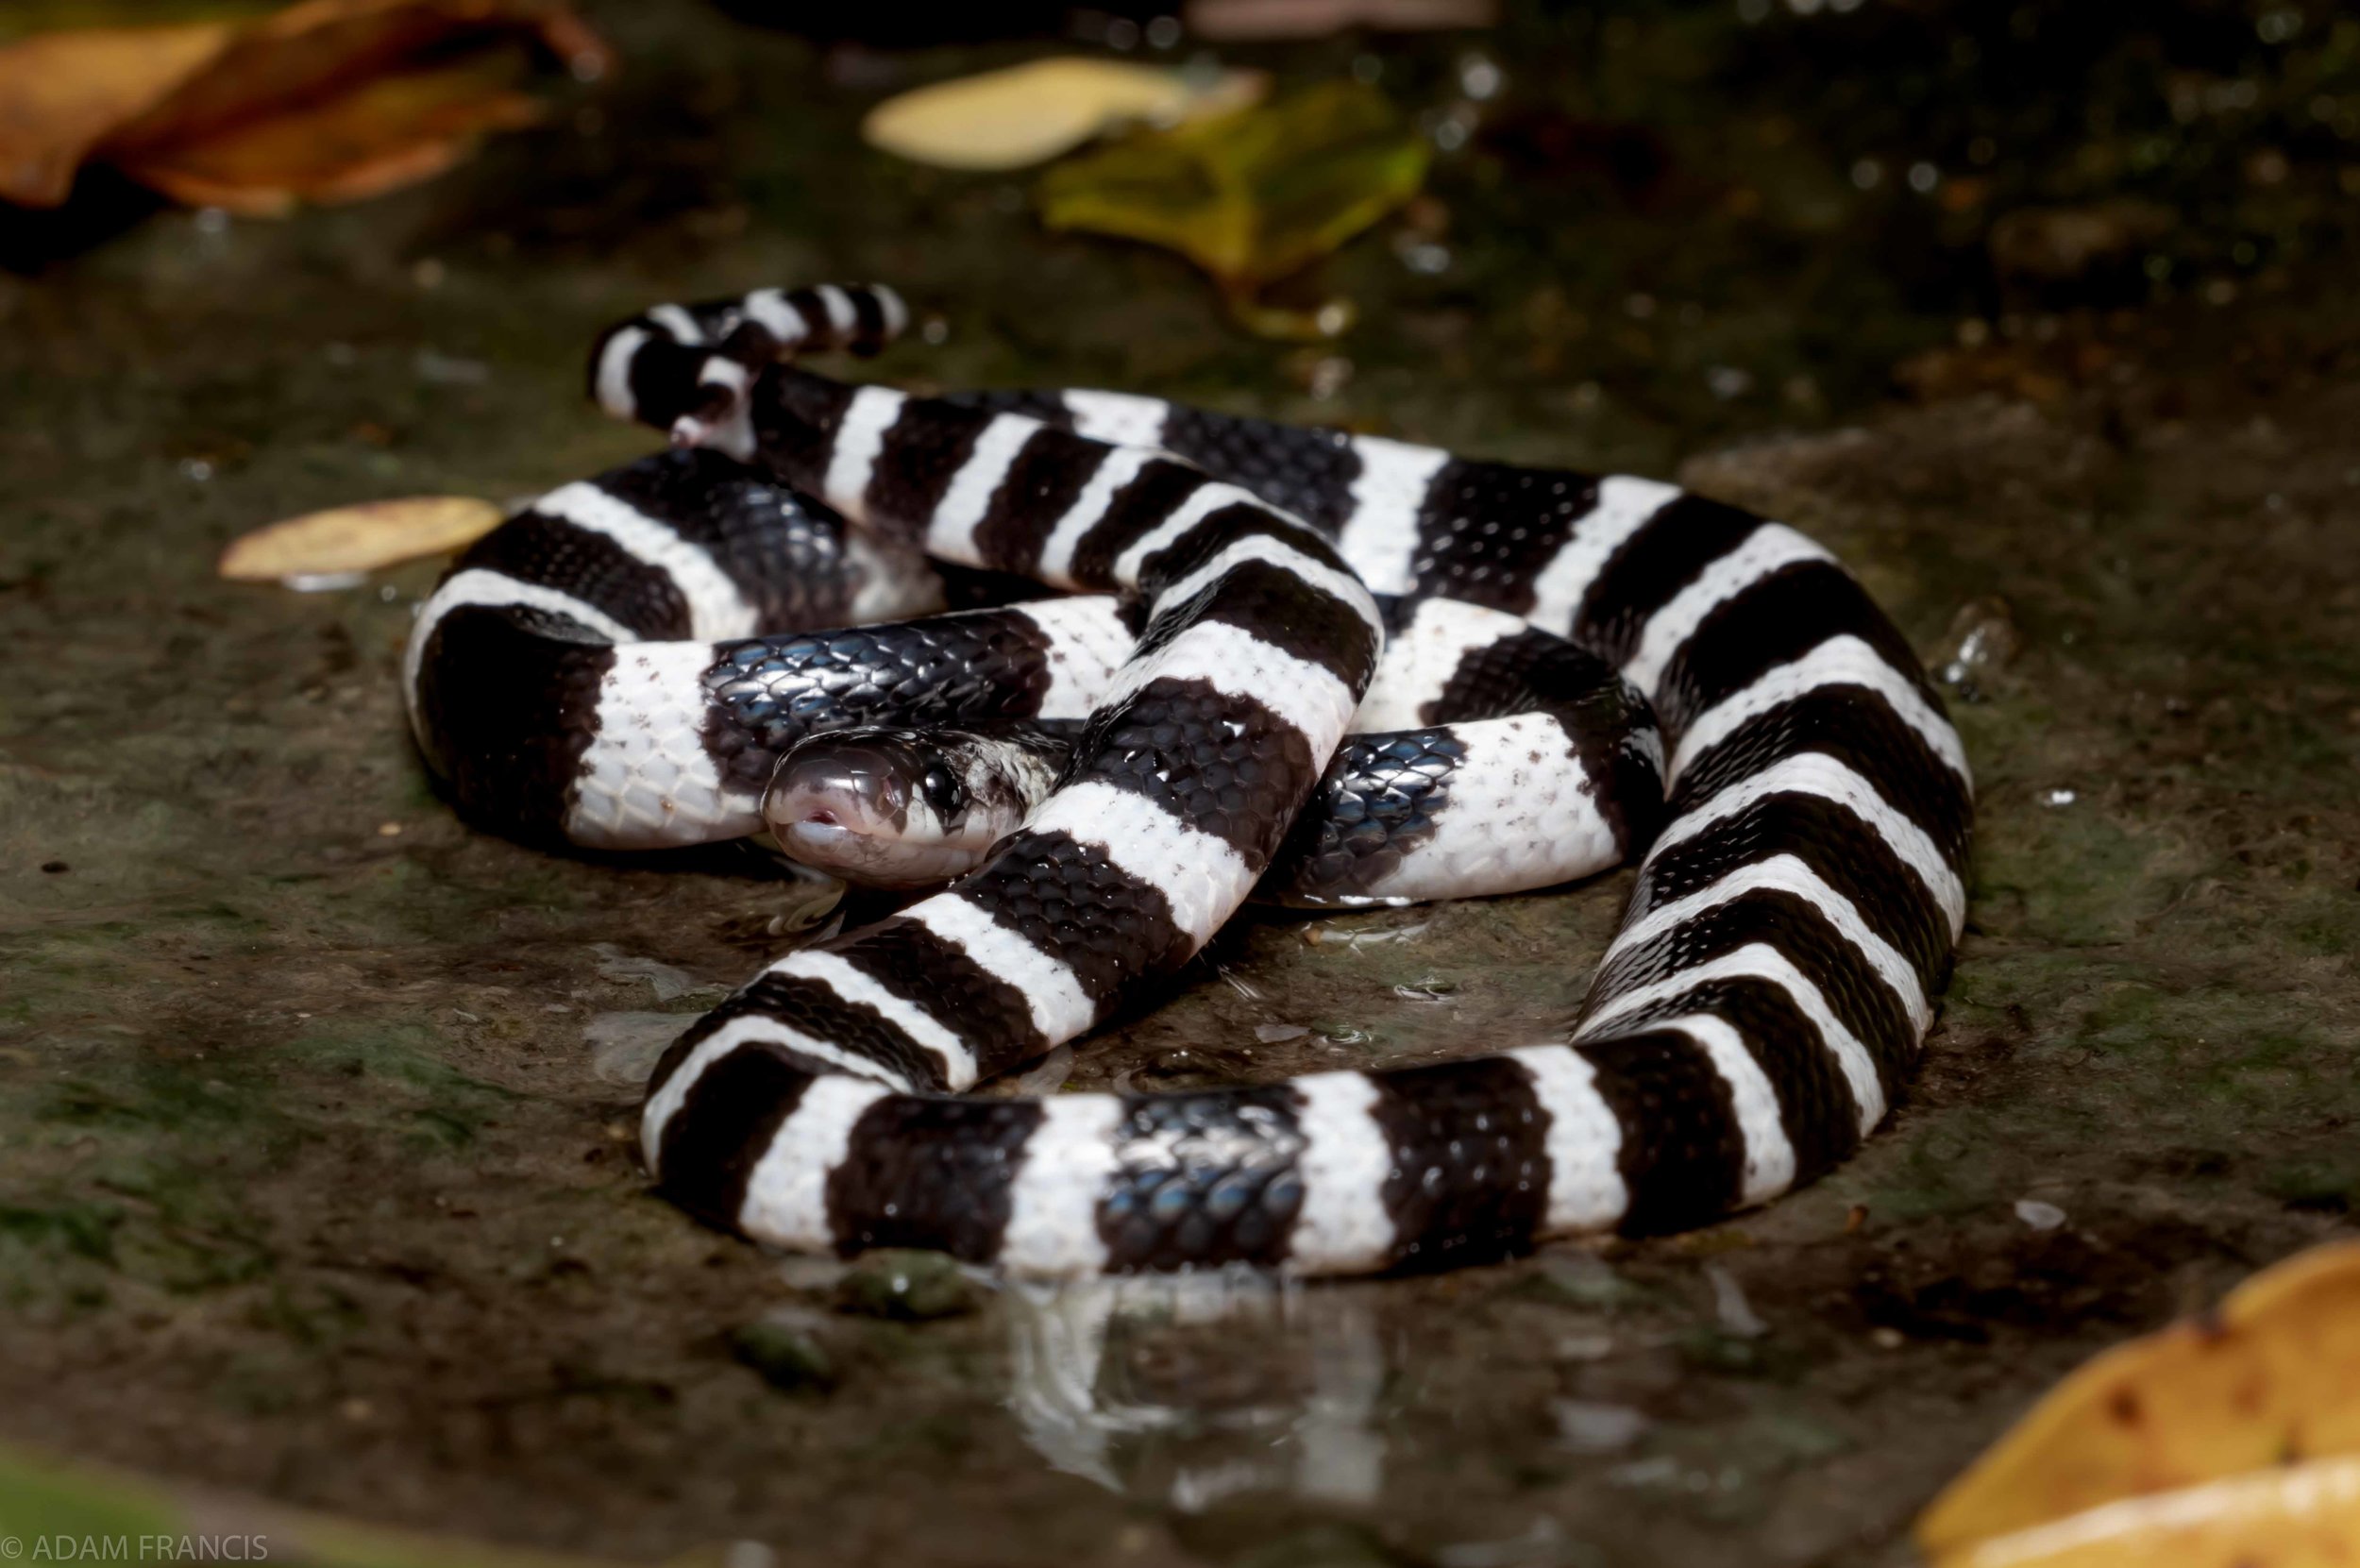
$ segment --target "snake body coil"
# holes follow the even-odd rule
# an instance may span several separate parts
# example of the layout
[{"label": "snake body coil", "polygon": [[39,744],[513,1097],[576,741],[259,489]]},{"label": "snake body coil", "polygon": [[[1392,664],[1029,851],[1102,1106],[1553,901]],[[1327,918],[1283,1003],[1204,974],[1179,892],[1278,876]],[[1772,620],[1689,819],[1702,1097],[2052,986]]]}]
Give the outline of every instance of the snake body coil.
[{"label": "snake body coil", "polygon": [[[1972,790],[1959,743],[1907,643],[1828,553],[1788,527],[1649,481],[1470,462],[1429,447],[1209,414],[1138,396],[1078,392],[928,399],[834,382],[783,361],[802,347],[875,346],[906,317],[887,290],[823,289],[650,312],[608,333],[593,359],[599,401],[697,446],[551,493],[464,556],[422,614],[407,666],[414,728],[464,811],[499,831],[623,848],[755,832],[770,773],[798,740],[851,726],[1063,722],[1077,737],[1054,789],[974,872],[884,921],[784,957],[688,1030],[656,1068],[642,1115],[646,1155],[667,1195],[756,1239],[810,1250],[920,1245],[1042,1275],[1253,1263],[1316,1274],[1492,1256],[1551,1235],[1688,1226],[1772,1197],[1840,1162],[1879,1121],[1914,1066],[1962,921]],[[1348,901],[1445,897],[1551,883],[1644,851],[1632,903],[1565,1041],[1387,1072],[1325,1072],[1269,1086],[1164,1095],[973,1099],[956,1093],[1087,1031],[1188,960],[1266,877]],[[938,591],[919,555],[1084,596],[827,631],[785,630],[912,615]]]}]

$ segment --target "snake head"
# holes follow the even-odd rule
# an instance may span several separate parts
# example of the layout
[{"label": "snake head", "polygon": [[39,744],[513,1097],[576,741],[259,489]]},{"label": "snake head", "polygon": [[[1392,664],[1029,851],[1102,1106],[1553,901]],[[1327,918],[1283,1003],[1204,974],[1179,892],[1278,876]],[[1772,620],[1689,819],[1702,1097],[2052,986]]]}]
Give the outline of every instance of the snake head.
[{"label": "snake head", "polygon": [[981,865],[993,844],[1020,824],[1037,793],[1031,779],[1012,776],[1004,745],[972,733],[866,727],[835,731],[806,738],[784,754],[764,795],[762,812],[770,830],[791,859],[854,884],[896,889],[924,888],[950,882]]}]

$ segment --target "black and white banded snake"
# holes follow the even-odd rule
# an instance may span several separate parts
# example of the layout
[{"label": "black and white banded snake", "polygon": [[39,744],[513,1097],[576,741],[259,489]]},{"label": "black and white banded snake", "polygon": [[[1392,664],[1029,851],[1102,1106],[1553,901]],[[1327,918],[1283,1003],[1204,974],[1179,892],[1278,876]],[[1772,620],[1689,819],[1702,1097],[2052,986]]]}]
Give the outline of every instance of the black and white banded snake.
[{"label": "black and white banded snake", "polygon": [[[916,1245],[1041,1276],[1254,1263],[1311,1275],[1488,1258],[1559,1234],[1679,1229],[1768,1200],[1842,1161],[1881,1119],[1914,1067],[1963,920],[1972,789],[1961,746],[1908,643],[1829,553],[1786,526],[1650,481],[1479,463],[1397,442],[1231,418],[1117,393],[1001,394],[927,399],[825,379],[792,362],[801,349],[878,346],[906,317],[890,290],[830,287],[653,311],[608,332],[592,357],[592,390],[608,411],[670,429],[682,448],[550,493],[466,551],[422,610],[404,668],[415,735],[464,813],[497,832],[616,849],[752,834],[774,769],[795,741],[857,724],[962,728],[1015,719],[1061,720],[1076,739],[1050,795],[973,872],[878,923],[787,954],[693,1025],[656,1066],[642,1110],[643,1151],[664,1192],[711,1222],[800,1251]],[[978,1098],[958,1093],[1087,1032],[1188,960],[1255,889],[1388,902],[1541,886],[1643,854],[1631,904],[1563,1041],[1408,1068],[1172,1094]],[[937,602],[918,555],[1090,595],[901,620]],[[1377,777],[1357,795],[1342,784],[1357,746]]]}]

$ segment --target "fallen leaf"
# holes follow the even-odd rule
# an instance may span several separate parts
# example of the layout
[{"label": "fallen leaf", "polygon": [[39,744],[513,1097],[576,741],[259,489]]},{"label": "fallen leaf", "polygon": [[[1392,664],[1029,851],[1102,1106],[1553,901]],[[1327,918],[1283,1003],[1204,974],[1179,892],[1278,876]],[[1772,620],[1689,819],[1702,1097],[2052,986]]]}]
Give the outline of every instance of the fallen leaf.
[{"label": "fallen leaf", "polygon": [[463,159],[483,132],[530,125],[543,116],[540,102],[510,86],[523,76],[522,59],[499,56],[440,69],[400,73],[368,81],[329,99],[147,155],[124,154],[117,160],[127,176],[187,206],[216,206],[244,215],[278,216],[299,202],[325,203],[361,199],[430,177]]},{"label": "fallen leaf", "polygon": [[0,49],[0,198],[31,207],[62,203],[82,162],[107,161],[179,200],[215,202],[247,211],[279,211],[299,199],[336,200],[375,194],[447,167],[483,131],[525,123],[533,112],[514,87],[522,75],[516,45],[531,39],[587,80],[608,67],[605,44],[556,0],[312,0],[254,22],[41,34]]},{"label": "fallen leaf", "polygon": [[1108,129],[1137,121],[1166,125],[1250,106],[1267,92],[1268,78],[1263,73],[1234,71],[1207,75],[1080,58],[1044,59],[917,89],[878,104],[863,120],[862,134],[870,144],[916,162],[970,170],[1009,170],[1043,162],[1071,150]]},{"label": "fallen leaf", "polygon": [[1043,219],[1052,228],[1103,232],[1159,244],[1185,254],[1216,278],[1242,321],[1275,335],[1332,334],[1341,324],[1328,306],[1306,321],[1260,304],[1258,291],[1334,250],[1414,195],[1429,161],[1425,144],[1375,90],[1348,81],[1314,88],[1277,102],[1168,131],[1143,133],[1047,172],[1039,185]]},{"label": "fallen leaf", "polygon": [[[1947,1567],[1980,1543],[2115,1504],[2315,1458],[2360,1454],[2360,1242],[2316,1248],[2247,1281],[2212,1314],[2107,1351],[2065,1378],[1926,1509],[1916,1528],[1919,1544]],[[2163,1555],[2147,1560],[2196,1560]],[[2252,1560],[2279,1568],[2275,1557]]]},{"label": "fallen leaf", "polygon": [[412,559],[450,551],[477,539],[503,519],[502,510],[488,500],[463,497],[419,497],[337,507],[277,522],[241,536],[226,548],[217,565],[220,577],[239,581],[277,581],[363,572]]},{"label": "fallen leaf", "polygon": [[1183,13],[1189,33],[1213,42],[1330,36],[1356,25],[1394,31],[1490,26],[1498,18],[1495,0],[1188,0]]},{"label": "fallen leaf", "polygon": [[198,24],[182,26],[77,31],[40,35],[0,49],[0,197],[24,206],[53,207],[68,198],[76,172],[100,140],[150,109],[221,52],[236,29],[226,24]]},{"label": "fallen leaf", "polygon": [[312,106],[381,75],[450,61],[460,51],[533,38],[585,79],[603,74],[611,60],[603,42],[554,0],[307,0],[242,27],[206,69],[192,75],[172,95],[118,129],[109,146],[133,150],[205,138],[269,115]]},{"label": "fallen leaf", "polygon": [[2062,1520],[1994,1539],[1942,1559],[1938,1568],[2350,1568],[2360,1535],[2360,1458],[2347,1457],[2255,1471],[2207,1484],[2112,1503]]}]

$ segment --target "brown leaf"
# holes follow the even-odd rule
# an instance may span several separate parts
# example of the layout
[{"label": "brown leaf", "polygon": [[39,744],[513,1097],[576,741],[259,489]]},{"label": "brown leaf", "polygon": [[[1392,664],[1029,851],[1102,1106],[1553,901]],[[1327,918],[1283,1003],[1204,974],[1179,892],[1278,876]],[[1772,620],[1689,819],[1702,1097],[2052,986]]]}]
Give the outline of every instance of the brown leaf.
[{"label": "brown leaf", "polygon": [[0,199],[33,207],[54,207],[67,199],[76,171],[94,144],[148,110],[221,53],[235,30],[226,24],[198,24],[182,26],[80,31],[38,36],[0,49]]},{"label": "brown leaf", "polygon": [[177,199],[217,203],[246,211],[279,211],[300,199],[335,200],[374,194],[447,168],[484,131],[525,123],[533,113],[517,93],[519,41],[535,40],[586,79],[604,73],[610,59],[602,42],[556,0],[311,0],[250,24],[50,34],[0,50],[0,197],[31,206],[62,202],[80,161],[108,160]]},{"label": "brown leaf", "polygon": [[603,45],[563,8],[538,0],[308,0],[241,29],[208,69],[194,75],[168,97],[110,137],[106,151],[129,153],[219,134],[235,126],[317,104],[384,75],[416,67],[430,50],[439,60],[466,46],[491,46],[531,35],[565,57],[577,74],[595,77],[608,63]]},{"label": "brown leaf", "polygon": [[241,536],[226,548],[218,564],[219,576],[237,581],[279,581],[356,573],[457,548],[482,535],[501,520],[503,512],[491,501],[467,497],[418,497],[338,507],[277,522]]},{"label": "brown leaf", "polygon": [[278,215],[300,201],[326,203],[361,199],[430,177],[462,159],[483,132],[530,125],[543,114],[539,101],[508,86],[521,61],[496,59],[379,77],[321,102],[163,148],[151,155],[126,155],[120,164],[130,177],[188,206],[215,206],[246,215]]}]

